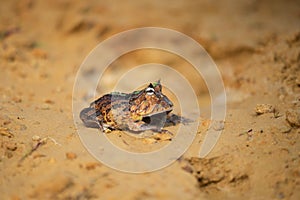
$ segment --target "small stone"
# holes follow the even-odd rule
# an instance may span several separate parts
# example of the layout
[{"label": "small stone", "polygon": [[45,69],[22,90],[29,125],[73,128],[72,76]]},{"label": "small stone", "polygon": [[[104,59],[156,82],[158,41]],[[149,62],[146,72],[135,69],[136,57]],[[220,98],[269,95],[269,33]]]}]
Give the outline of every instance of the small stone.
[{"label": "small stone", "polygon": [[88,170],[92,170],[99,166],[101,166],[100,163],[94,162],[90,162],[92,163],[87,163],[85,166],[86,169]]},{"label": "small stone", "polygon": [[285,133],[289,133],[292,129],[288,122],[285,121],[280,127],[280,129],[279,127],[280,132]]},{"label": "small stone", "polygon": [[77,155],[75,153],[71,152],[67,152],[66,154],[66,158],[70,160],[73,160],[77,158]]},{"label": "small stone", "polygon": [[286,119],[289,124],[293,127],[298,127],[299,129],[300,125],[300,110],[289,110],[287,111],[286,112]]},{"label": "small stone", "polygon": [[5,136],[11,138],[14,136],[11,132],[10,134],[10,131],[6,128],[0,127],[0,134],[1,136]]},{"label": "small stone", "polygon": [[34,159],[39,158],[46,157],[46,155],[42,154],[35,154],[33,157]]},{"label": "small stone", "polygon": [[164,132],[156,134],[152,136],[155,140],[164,141],[171,141],[173,137],[173,134],[170,132],[165,130]]},{"label": "small stone", "polygon": [[193,173],[193,171],[194,171],[192,167],[188,165],[186,165],[182,167],[183,170],[189,173]]},{"label": "small stone", "polygon": [[46,104],[54,104],[55,102],[53,100],[47,99],[44,101]]},{"label": "small stone", "polygon": [[40,141],[41,139],[41,137],[37,135],[33,135],[35,136],[32,136],[32,140],[35,141]]},{"label": "small stone", "polygon": [[273,105],[267,104],[257,104],[255,108],[255,111],[257,115],[259,115],[267,113],[274,113],[275,111],[275,109]]}]

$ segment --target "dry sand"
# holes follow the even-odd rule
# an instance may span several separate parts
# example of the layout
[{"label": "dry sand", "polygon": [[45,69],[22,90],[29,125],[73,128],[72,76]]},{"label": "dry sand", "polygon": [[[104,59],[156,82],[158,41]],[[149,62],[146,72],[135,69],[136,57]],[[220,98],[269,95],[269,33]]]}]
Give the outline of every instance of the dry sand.
[{"label": "dry sand", "polygon": [[[112,1],[108,2],[71,0],[57,1],[12,0],[0,2],[0,81],[0,136],[1,140],[0,155],[0,199],[203,199],[300,199],[300,35],[300,5],[299,1],[217,1],[177,1],[156,3],[145,1]],[[204,110],[196,137],[192,146],[180,159],[169,166],[156,172],[140,174],[123,173],[112,169],[94,159],[83,146],[77,134],[72,115],[72,90],[77,70],[90,51],[100,42],[116,33],[133,28],[145,26],[155,26],[175,29],[197,40],[210,54],[217,64],[222,74],[228,97],[225,127],[220,139],[211,153],[203,159],[197,158],[199,149],[203,141],[209,122],[209,96],[204,83],[199,80],[183,61],[170,55],[161,56],[156,52],[143,51],[130,54],[118,60],[107,74],[105,81],[105,90],[111,91],[117,78],[131,67],[141,63],[154,62],[164,63],[177,69],[189,79],[196,91],[200,105]],[[110,140],[132,151],[142,151],[155,145],[117,131],[109,134]],[[169,141],[160,141],[158,147],[164,145]]]}]

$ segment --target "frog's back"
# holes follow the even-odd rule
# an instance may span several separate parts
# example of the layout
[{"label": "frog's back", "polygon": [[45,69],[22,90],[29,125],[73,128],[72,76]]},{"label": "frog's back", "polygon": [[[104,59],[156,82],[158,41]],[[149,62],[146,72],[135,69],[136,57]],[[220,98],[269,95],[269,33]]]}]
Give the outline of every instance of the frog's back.
[{"label": "frog's back", "polygon": [[128,94],[122,93],[118,93],[114,92],[114,93],[107,94],[101,97],[90,104],[89,108],[84,109],[81,113],[80,117],[87,127],[95,127],[99,126],[104,129],[107,128],[118,129],[123,126],[124,120],[128,117],[129,109],[129,98]]}]

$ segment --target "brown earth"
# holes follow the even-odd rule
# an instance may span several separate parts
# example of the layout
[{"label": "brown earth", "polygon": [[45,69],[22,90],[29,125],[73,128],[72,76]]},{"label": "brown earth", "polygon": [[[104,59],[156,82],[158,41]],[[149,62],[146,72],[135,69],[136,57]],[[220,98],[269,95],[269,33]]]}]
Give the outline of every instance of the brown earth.
[{"label": "brown earth", "polygon": [[[109,1],[111,2],[70,0],[56,1],[13,0],[0,2],[0,66],[1,70],[0,101],[0,170],[1,177],[0,199],[296,199],[300,199],[300,36],[300,5],[299,1],[217,1],[195,1],[188,3],[184,1],[161,2],[139,1]],[[84,59],[97,44],[109,37],[122,31],[144,26],[154,26],[175,29],[195,39],[208,51],[217,64],[221,72],[227,92],[227,112],[224,130],[219,141],[211,153],[206,157],[201,159],[197,157],[209,123],[209,95],[204,84],[185,62],[171,55],[160,56],[157,52],[142,51],[133,53],[116,61],[104,80],[105,90],[111,91],[117,79],[131,67],[142,63],[153,62],[164,63],[177,69],[192,83],[204,111],[194,143],[184,155],[170,166],[152,173],[136,174],[124,173],[111,169],[92,157],[81,143],[73,121],[72,108],[72,91],[76,73]],[[133,151],[141,151],[152,148],[151,144],[117,131],[109,134],[110,139],[123,147]],[[156,148],[169,143],[169,141],[159,141]]]}]

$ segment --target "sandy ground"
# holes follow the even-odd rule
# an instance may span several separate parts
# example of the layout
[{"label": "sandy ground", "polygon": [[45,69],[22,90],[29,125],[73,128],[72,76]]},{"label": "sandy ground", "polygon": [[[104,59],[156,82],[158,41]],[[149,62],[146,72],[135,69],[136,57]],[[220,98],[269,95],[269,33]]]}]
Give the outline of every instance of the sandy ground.
[{"label": "sandy ground", "polygon": [[[0,69],[0,136],[1,140],[0,155],[0,195],[1,199],[211,199],[300,199],[300,193],[300,41],[300,5],[299,1],[207,1],[195,1],[188,3],[184,1],[161,2],[139,1],[110,1],[110,3],[98,1],[55,1],[13,0],[0,2]],[[72,91],[75,77],[80,65],[91,50],[100,42],[116,33],[133,28],[146,26],[155,26],[175,29],[195,39],[208,51],[217,64],[222,74],[227,94],[227,112],[224,130],[219,141],[211,153],[203,159],[196,158],[209,124],[209,109],[202,115],[196,138],[190,148],[180,159],[169,166],[156,172],[140,174],[132,174],[116,171],[99,162],[90,155],[81,143],[73,121],[72,106]],[[209,106],[209,95],[205,86],[193,72],[187,69],[183,61],[170,55],[158,56],[156,52],[135,52],[117,61],[113,66],[123,66],[107,72],[105,90],[111,91],[117,78],[131,67],[141,63],[150,62],[165,63],[177,69],[188,78],[193,85],[203,110]],[[144,141],[117,131],[109,134],[111,140],[132,151],[142,151],[146,148],[151,149]],[[156,148],[165,145],[168,141],[161,141]]]}]

